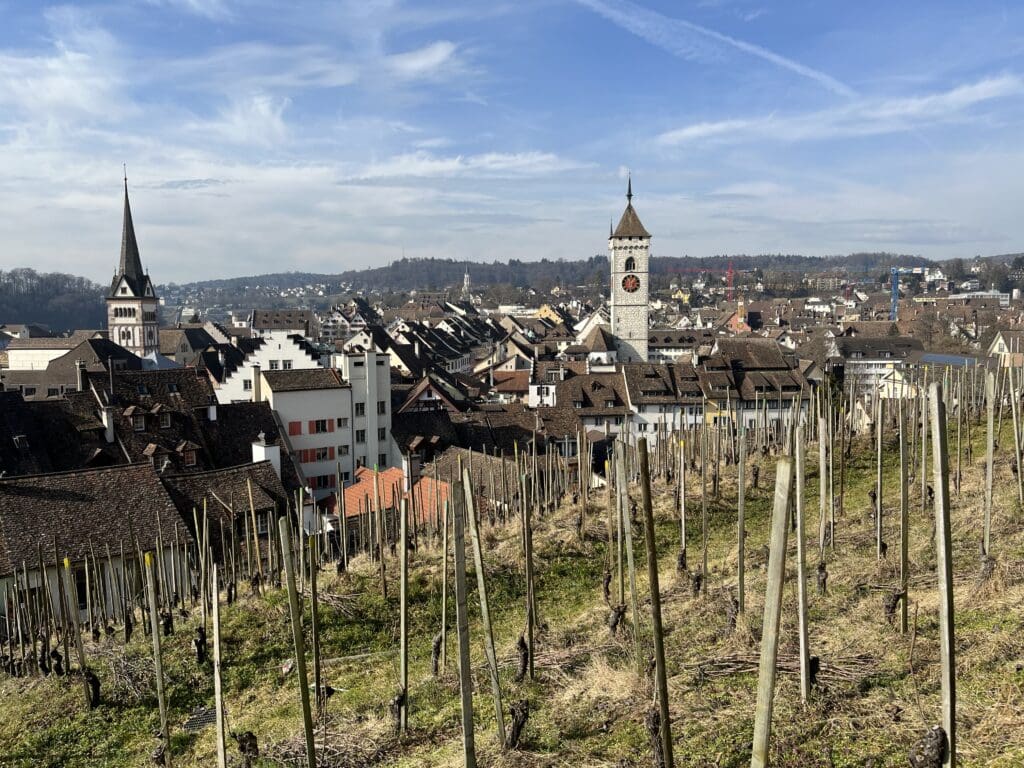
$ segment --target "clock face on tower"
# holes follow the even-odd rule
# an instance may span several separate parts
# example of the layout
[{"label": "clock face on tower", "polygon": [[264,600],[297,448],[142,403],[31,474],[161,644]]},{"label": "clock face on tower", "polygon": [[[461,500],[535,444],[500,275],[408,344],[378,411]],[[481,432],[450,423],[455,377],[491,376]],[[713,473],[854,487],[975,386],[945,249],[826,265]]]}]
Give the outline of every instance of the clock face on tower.
[{"label": "clock face on tower", "polygon": [[622,281],[622,286],[625,291],[631,293],[637,291],[640,287],[640,278],[633,274],[629,274],[624,277]]}]

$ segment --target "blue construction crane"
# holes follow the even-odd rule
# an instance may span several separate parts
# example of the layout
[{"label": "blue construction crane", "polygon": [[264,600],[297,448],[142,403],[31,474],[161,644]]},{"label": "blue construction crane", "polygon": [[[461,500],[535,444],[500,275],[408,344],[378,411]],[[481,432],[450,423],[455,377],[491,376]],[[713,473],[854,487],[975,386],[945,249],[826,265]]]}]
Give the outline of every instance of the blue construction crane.
[{"label": "blue construction crane", "polygon": [[898,317],[899,283],[899,279],[900,275],[920,274],[922,275],[926,273],[926,268],[922,267],[891,267],[890,273],[891,291],[891,303],[889,317],[889,321],[896,321]]}]

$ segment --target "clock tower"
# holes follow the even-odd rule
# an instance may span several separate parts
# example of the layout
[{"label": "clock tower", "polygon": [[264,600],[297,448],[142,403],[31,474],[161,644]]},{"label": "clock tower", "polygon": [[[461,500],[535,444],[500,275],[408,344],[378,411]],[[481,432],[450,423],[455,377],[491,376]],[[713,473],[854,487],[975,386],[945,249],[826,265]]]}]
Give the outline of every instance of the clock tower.
[{"label": "clock tower", "polygon": [[648,362],[649,294],[649,256],[651,235],[645,229],[632,205],[631,178],[627,188],[627,206],[615,230],[610,233],[609,243],[611,278],[611,315],[612,333],[616,341],[617,358],[619,362]]}]

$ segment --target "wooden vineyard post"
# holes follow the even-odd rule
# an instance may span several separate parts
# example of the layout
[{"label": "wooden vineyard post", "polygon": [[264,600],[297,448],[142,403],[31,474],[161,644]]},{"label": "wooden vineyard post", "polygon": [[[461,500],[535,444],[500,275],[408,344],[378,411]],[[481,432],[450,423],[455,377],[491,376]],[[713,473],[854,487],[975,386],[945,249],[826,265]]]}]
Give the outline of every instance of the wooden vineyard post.
[{"label": "wooden vineyard post", "polygon": [[[533,544],[531,510],[532,504],[524,495],[523,520],[523,528],[525,563],[525,573],[527,593],[526,598],[527,602],[526,607],[527,628],[526,639],[528,651],[528,670],[530,679],[533,680],[535,675],[535,640],[534,636],[536,623],[534,584]],[[465,580],[464,567],[463,569],[463,581]],[[524,488],[526,487],[524,478]]]},{"label": "wooden vineyard post", "polygon": [[745,540],[746,536],[745,521],[746,443],[746,430],[741,425],[739,432],[738,481],[737,552],[737,592],[738,612],[741,616],[745,611]]},{"label": "wooden vineyard post", "polygon": [[278,519],[279,536],[286,577],[294,647],[296,658],[297,682],[299,689],[305,737],[307,766],[316,766],[315,747],[308,686],[302,619],[296,583],[293,551],[290,532],[290,518],[286,515]]},{"label": "wooden vineyard post", "polygon": [[663,763],[666,768],[673,768],[674,764],[665,655],[663,636],[657,552],[656,548],[651,493],[651,485],[646,438],[640,438],[638,444],[642,499],[644,508],[645,534],[649,581],[651,596],[651,609],[655,651],[655,668],[660,716],[660,731]]},{"label": "wooden vineyard post", "polygon": [[900,630],[902,634],[906,634],[908,630],[908,611],[909,555],[909,505],[908,460],[907,418],[904,408],[904,402],[901,397],[898,403],[900,470],[900,587],[902,595],[900,621]]},{"label": "wooden vineyard post", "polygon": [[147,591],[149,607],[151,633],[153,646],[157,694],[161,729],[160,735],[163,743],[163,757],[165,766],[171,766],[171,747],[164,686],[164,681],[160,640],[160,630],[159,609],[156,596],[156,571],[153,559],[153,553],[147,551],[144,555],[147,579]]},{"label": "wooden vineyard post", "polygon": [[499,746],[504,748],[506,740],[501,692],[496,655],[484,574],[484,567],[477,515],[474,503],[469,473],[468,469],[464,469],[462,477],[466,511],[469,521],[481,611],[481,621],[484,634],[484,647],[489,669],[496,716],[496,724]]},{"label": "wooden vineyard post", "polygon": [[314,671],[314,686],[317,716],[323,719],[326,700],[322,678],[320,629],[319,620],[318,590],[319,538],[315,535],[308,538],[310,569],[310,594],[312,651]]},{"label": "wooden vineyard post", "polygon": [[[639,674],[641,667],[641,656],[639,630],[640,628],[633,541],[632,540],[632,526],[628,509],[628,504],[623,503],[620,508],[622,529],[624,533],[624,539],[629,576],[635,656],[634,660]],[[625,460],[625,444],[620,442],[618,452],[616,457],[618,466],[617,481],[621,483],[623,498],[626,498],[626,490],[627,486]]]},{"label": "wooden vineyard post", "polygon": [[459,651],[460,690],[463,739],[464,768],[476,768],[473,722],[472,674],[467,606],[466,570],[464,540],[464,502],[462,481],[455,483],[453,504],[454,518],[454,555],[457,628]]},{"label": "wooden vineyard post", "polygon": [[751,762],[751,768],[767,768],[772,715],[783,591],[788,530],[788,513],[793,475],[793,459],[783,455],[779,458],[776,474],[776,485],[771,523],[771,532],[759,671],[759,677]]},{"label": "wooden vineyard post", "polygon": [[832,511],[828,491],[829,476],[828,445],[827,439],[828,435],[825,418],[820,416],[818,422],[819,474],[819,524],[818,539],[819,561],[824,561],[826,535],[828,515]]},{"label": "wooden vineyard post", "polygon": [[701,581],[701,594],[706,597],[709,577],[708,570],[708,545],[709,541],[708,530],[707,485],[707,430],[703,427],[701,435],[700,455],[701,459],[701,500],[702,522],[702,558]]},{"label": "wooden vineyard post", "polygon": [[[442,523],[443,527],[442,538],[442,583],[441,606],[441,636],[440,667],[443,672],[446,668],[447,642],[447,619],[448,609],[447,604],[448,590],[448,553],[449,547],[448,534],[450,526],[449,519],[450,499],[446,499],[442,508]],[[439,495],[439,487],[435,479],[435,501]]]},{"label": "wooden vineyard post", "polygon": [[680,512],[680,552],[679,556],[681,564],[685,566],[687,557],[686,550],[686,479],[685,448],[684,440],[680,439],[678,444],[679,448],[679,490]]},{"label": "wooden vineyard post", "polygon": [[995,396],[995,375],[994,371],[988,371],[986,377],[985,395],[987,403],[987,439],[986,468],[983,531],[982,551],[985,556],[990,555],[990,541],[993,493],[993,481],[994,431]]},{"label": "wooden vineyard post", "polygon": [[877,400],[875,425],[876,441],[876,456],[875,521],[876,555],[878,560],[882,560],[883,535],[882,512],[883,506],[882,495],[883,491],[882,484],[883,479],[882,475],[883,417],[883,403],[880,392],[877,392]]},{"label": "wooden vineyard post", "polygon": [[402,704],[400,708],[399,727],[401,732],[405,733],[408,729],[409,694],[408,687],[408,514],[407,499],[402,498],[400,502],[399,543],[400,572],[399,577],[400,603],[400,687]]},{"label": "wooden vineyard post", "polygon": [[809,699],[811,683],[807,605],[807,591],[804,493],[805,465],[804,427],[800,424],[796,428],[795,453],[795,483],[794,494],[797,544],[798,616],[801,692],[802,702],[806,705]]},{"label": "wooden vineyard post", "polygon": [[213,667],[217,738],[217,762],[218,768],[226,768],[227,765],[223,700],[221,672],[221,648],[218,567],[215,562],[212,566],[213,593],[212,602],[213,644]]},{"label": "wooden vineyard post", "polygon": [[[70,630],[74,635],[75,647],[84,686],[86,705],[90,705],[91,699],[88,684],[84,676],[86,668],[85,655],[81,635],[81,629],[79,623],[79,604],[77,598],[77,592],[74,588],[70,568],[70,559],[65,557],[63,561],[64,567],[63,579],[67,579],[67,586],[66,591],[71,621],[70,629],[65,616],[64,629],[65,641],[66,635]],[[70,670],[70,661],[65,654],[65,660],[68,670]],[[65,642],[65,653],[67,652],[67,646]]]},{"label": "wooden vineyard post", "polygon": [[953,591],[953,573],[950,510],[948,476],[948,458],[945,404],[943,400],[941,383],[932,383],[929,388],[930,396],[930,413],[932,424],[934,501],[935,513],[937,568],[940,599],[939,612],[942,706],[942,725],[948,741],[948,752],[942,768],[956,768],[956,678]]}]

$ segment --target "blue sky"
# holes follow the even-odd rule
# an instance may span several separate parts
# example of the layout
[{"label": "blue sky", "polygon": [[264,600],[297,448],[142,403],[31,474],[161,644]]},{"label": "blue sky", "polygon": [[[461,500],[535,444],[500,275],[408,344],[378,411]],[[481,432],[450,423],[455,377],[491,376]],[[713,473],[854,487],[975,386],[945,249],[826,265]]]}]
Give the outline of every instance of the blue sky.
[{"label": "blue sky", "polygon": [[753,0],[565,0],[271,3],[236,0],[147,0],[56,5],[0,0],[0,269],[24,265],[109,279],[119,250],[122,163],[126,163],[143,261],[159,283],[287,270],[335,271],[382,264],[406,254],[476,260],[586,257],[605,250],[608,219],[621,213],[627,168],[633,173],[636,207],[654,238],[655,255],[780,252],[828,254],[890,249],[938,258],[1023,251],[1024,4],[1017,2],[757,2]]}]

